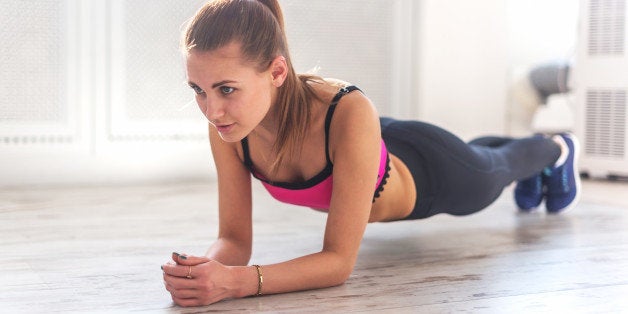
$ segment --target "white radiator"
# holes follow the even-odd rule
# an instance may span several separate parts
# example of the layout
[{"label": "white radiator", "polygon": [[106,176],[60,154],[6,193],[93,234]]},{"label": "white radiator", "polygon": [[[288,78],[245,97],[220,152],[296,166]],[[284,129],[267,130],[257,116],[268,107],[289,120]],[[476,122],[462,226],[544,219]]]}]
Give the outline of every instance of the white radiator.
[{"label": "white radiator", "polygon": [[[178,47],[180,27],[206,0],[153,0],[149,2],[125,0],[92,1],[70,0],[2,0],[0,4],[1,29],[0,80],[0,186],[11,185],[99,182],[109,183],[154,180],[173,180],[205,178],[214,174],[207,137],[207,123],[195,104],[192,91],[187,87],[183,63]],[[316,66],[321,68],[320,75],[348,80],[360,86],[370,97],[383,114],[407,115],[413,86],[410,62],[413,51],[412,0],[318,0],[314,1],[282,0],[293,58],[298,71],[305,71]]]},{"label": "white radiator", "polygon": [[628,177],[628,124],[627,105],[628,79],[628,57],[626,53],[626,25],[627,19],[626,0],[581,0],[581,10],[577,50],[577,59],[574,66],[573,84],[576,95],[576,132],[581,141],[580,169],[582,173],[595,177]]}]

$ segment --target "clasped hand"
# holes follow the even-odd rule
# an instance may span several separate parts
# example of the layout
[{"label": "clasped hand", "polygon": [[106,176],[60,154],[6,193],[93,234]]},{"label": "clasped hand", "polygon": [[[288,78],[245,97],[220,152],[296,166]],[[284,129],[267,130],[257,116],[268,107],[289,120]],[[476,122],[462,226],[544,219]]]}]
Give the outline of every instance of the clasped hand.
[{"label": "clasped hand", "polygon": [[234,297],[236,293],[229,283],[235,282],[231,279],[231,273],[226,266],[216,261],[211,260],[206,257],[200,257],[184,255],[173,253],[172,260],[162,266],[164,283],[166,289],[171,295],[173,301],[177,304],[183,307],[208,305],[217,302],[226,298]]}]

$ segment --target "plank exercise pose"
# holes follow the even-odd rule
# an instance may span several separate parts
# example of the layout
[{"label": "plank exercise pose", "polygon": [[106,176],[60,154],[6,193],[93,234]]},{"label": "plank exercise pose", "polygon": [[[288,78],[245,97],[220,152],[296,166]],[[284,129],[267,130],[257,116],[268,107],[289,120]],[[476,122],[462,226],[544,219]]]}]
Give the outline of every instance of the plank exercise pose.
[{"label": "plank exercise pose", "polygon": [[[282,13],[277,0],[215,0],[204,5],[189,22],[182,36],[182,47],[185,53],[188,83],[195,93],[198,105],[209,122],[209,135],[218,178],[219,202],[219,230],[217,240],[202,257],[173,253],[172,261],[163,265],[165,285],[175,303],[184,306],[207,305],[224,299],[335,286],[344,283],[352,272],[366,225],[370,222],[422,219],[438,214],[469,215],[489,206],[511,182],[518,181],[515,190],[515,201],[521,211],[532,211],[544,201],[547,212],[560,213],[576,204],[580,182],[575,168],[578,144],[571,134],[538,135],[525,138],[485,137],[466,143],[441,128],[420,121],[404,121],[380,117],[363,91],[345,82],[295,73],[287,46]],[[252,249],[252,177],[259,181],[276,200],[328,212],[322,251],[277,264],[248,266]]]}]

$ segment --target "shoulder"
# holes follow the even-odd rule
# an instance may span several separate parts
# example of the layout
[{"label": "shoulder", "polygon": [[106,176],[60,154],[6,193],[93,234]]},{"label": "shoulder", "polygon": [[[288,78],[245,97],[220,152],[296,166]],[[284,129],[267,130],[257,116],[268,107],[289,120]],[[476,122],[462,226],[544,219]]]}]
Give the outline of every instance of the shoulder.
[{"label": "shoulder", "polygon": [[[347,112],[351,113],[355,111],[378,116],[378,114],[374,106],[364,91],[359,90],[355,90],[343,96],[338,103],[336,110],[339,115],[343,115],[343,112]],[[322,101],[324,101],[326,106],[330,104],[332,100],[339,92],[344,87],[352,86],[353,84],[345,81],[333,78],[324,78],[323,80],[312,85],[313,90]],[[337,116],[336,112],[333,116]]]},{"label": "shoulder", "polygon": [[[379,115],[374,105],[363,90],[354,90],[346,94],[345,93],[337,103],[332,123],[338,126],[343,126],[354,129],[357,128],[367,128],[376,126],[379,131]],[[336,90],[336,94],[342,87],[350,86],[350,84],[344,84]]]},{"label": "shoulder", "polygon": [[[336,143],[340,137],[360,135],[358,136],[373,135],[381,138],[379,122],[379,115],[375,107],[364,91],[359,90],[355,90],[343,95],[336,105],[331,121],[329,133],[331,139],[330,144]],[[333,99],[343,87],[351,86],[352,84],[342,80],[330,78],[325,78],[310,84],[320,103],[320,105],[326,109],[322,112],[326,112]],[[359,134],[352,134],[355,132]]]},{"label": "shoulder", "polygon": [[[375,107],[369,98],[362,91],[356,90],[344,95],[337,104],[331,122],[329,132],[329,144],[332,155],[336,152],[346,149],[355,150],[361,150],[367,147],[372,147],[379,148],[378,144],[381,139],[381,133],[379,119],[379,115]],[[335,95],[339,89],[336,89]]]}]

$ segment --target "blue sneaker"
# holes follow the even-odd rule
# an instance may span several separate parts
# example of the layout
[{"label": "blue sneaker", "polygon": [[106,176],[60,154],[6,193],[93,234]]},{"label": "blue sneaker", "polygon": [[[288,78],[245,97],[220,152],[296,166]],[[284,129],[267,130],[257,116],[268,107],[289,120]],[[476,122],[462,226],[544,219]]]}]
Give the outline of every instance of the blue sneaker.
[{"label": "blue sneaker", "polygon": [[577,162],[579,151],[579,146],[577,138],[573,134],[567,133],[559,135],[567,145],[569,149],[568,155],[563,163],[556,167],[547,167],[543,172],[543,180],[546,187],[546,208],[548,212],[554,214],[567,211],[577,204],[580,194],[581,187],[579,174],[577,170]]},{"label": "blue sneaker", "polygon": [[515,201],[518,207],[521,212],[532,212],[536,210],[541,203],[544,198],[542,176],[540,172],[539,174],[517,182],[514,192]]}]

